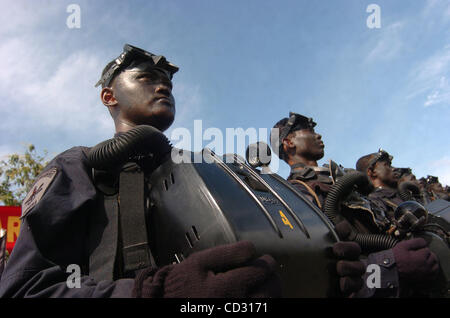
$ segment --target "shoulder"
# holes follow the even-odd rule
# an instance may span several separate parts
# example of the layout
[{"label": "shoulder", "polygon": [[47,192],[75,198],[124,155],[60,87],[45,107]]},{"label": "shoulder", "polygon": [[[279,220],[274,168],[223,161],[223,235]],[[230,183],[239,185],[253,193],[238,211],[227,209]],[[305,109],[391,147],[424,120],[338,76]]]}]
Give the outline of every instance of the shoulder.
[{"label": "shoulder", "polygon": [[57,166],[61,168],[67,168],[67,163],[74,164],[80,167],[88,168],[88,162],[87,155],[90,148],[89,147],[77,146],[78,147],[73,147],[59,154],[52,159],[44,170],[44,171],[49,168]]},{"label": "shoulder", "polygon": [[[75,256],[79,255],[83,249],[82,246],[91,212],[95,210],[95,205],[99,197],[91,175],[86,153],[86,147],[74,147],[59,154],[47,165],[35,182],[22,204],[22,221],[26,223],[31,233],[27,240],[32,240],[42,255],[46,258],[58,264],[72,258],[66,254],[71,253]],[[67,252],[61,250],[60,246],[54,244],[58,242],[64,242],[68,247]]]},{"label": "shoulder", "polygon": [[40,207],[50,209],[60,208],[64,204],[68,204],[73,206],[82,203],[79,202],[95,196],[95,188],[92,180],[91,173],[87,158],[87,151],[90,149],[86,147],[74,147],[59,154],[47,164],[36,180],[22,203],[22,218]]}]

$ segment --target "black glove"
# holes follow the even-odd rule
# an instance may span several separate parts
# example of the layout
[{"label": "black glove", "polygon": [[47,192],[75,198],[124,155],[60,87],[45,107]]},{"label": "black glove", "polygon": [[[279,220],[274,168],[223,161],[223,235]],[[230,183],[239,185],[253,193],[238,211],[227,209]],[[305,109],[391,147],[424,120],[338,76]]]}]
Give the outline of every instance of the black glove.
[{"label": "black glove", "polygon": [[333,245],[333,252],[340,260],[336,264],[336,269],[337,273],[340,278],[339,283],[341,292],[346,295],[359,291],[363,286],[363,281],[362,277],[365,272],[365,264],[358,259],[361,252],[360,246],[355,242],[338,242]]},{"label": "black glove", "polygon": [[[336,269],[337,273],[340,278],[339,283],[341,292],[346,295],[359,291],[363,286],[363,276],[365,272],[365,265],[359,258],[361,253],[361,249],[358,243],[354,242],[347,242],[341,241],[333,244],[333,253],[339,260],[336,265]],[[336,231],[340,238],[344,240],[348,238],[351,232],[350,224],[347,221],[343,221],[336,225]]]},{"label": "black glove", "polygon": [[413,284],[418,283],[431,282],[436,279],[439,272],[438,260],[435,254],[428,248],[425,240],[421,238],[414,238],[416,239],[406,240],[399,243],[392,249],[397,266],[400,280],[404,282]]},{"label": "black glove", "polygon": [[133,297],[197,298],[274,297],[281,297],[281,282],[275,271],[277,264],[271,256],[266,255],[256,258],[254,245],[250,242],[242,241],[236,243],[216,247],[195,253],[191,255],[179,264],[165,266],[158,270],[147,269],[140,273],[136,279]]}]

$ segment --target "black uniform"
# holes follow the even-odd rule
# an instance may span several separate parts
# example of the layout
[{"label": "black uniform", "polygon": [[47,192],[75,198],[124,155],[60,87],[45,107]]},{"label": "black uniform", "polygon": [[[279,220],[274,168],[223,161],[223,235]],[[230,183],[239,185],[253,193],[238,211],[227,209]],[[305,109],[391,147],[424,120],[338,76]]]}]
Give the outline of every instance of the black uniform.
[{"label": "black uniform", "polygon": [[394,212],[398,205],[402,203],[403,201],[396,189],[378,187],[368,196],[372,203],[374,205],[385,211],[387,217],[392,221],[394,216]]},{"label": "black uniform", "polygon": [[[353,192],[342,204],[342,215],[351,222],[360,233],[383,233],[390,228],[390,223],[385,214],[385,207],[372,202],[372,200],[357,193]],[[334,183],[328,167],[312,167],[299,164],[292,166],[288,181],[294,185],[298,190],[304,194],[314,203],[320,208],[323,209],[327,195]]]},{"label": "black uniform", "polygon": [[292,165],[290,174],[287,180],[291,183],[304,194],[321,209],[325,202],[326,197],[330,189],[333,184],[333,181],[330,176],[328,169],[319,167],[306,166],[301,164]]},{"label": "black uniform", "polygon": [[[20,234],[3,273],[0,283],[0,297],[131,297],[132,290],[134,285],[134,279],[121,279],[114,281],[97,281],[89,275],[89,259],[92,248],[92,237],[89,228],[91,218],[97,209],[101,199],[92,180],[91,169],[87,166],[86,147],[74,147],[62,153],[52,160],[45,169],[24,201]],[[66,272],[71,264],[77,264],[81,271],[80,287],[70,288],[66,281],[73,272]],[[39,195],[43,195],[40,199],[36,200]],[[42,177],[47,175],[47,181]]]}]

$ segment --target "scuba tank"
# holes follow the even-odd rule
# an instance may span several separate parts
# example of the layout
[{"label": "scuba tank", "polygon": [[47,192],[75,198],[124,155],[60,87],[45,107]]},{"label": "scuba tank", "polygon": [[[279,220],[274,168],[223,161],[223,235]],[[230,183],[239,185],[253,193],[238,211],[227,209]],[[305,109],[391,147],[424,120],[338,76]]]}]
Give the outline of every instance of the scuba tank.
[{"label": "scuba tank", "polygon": [[[129,161],[139,162],[140,158],[151,157],[158,162],[157,167],[146,172],[143,208],[152,262],[158,266],[181,262],[192,253],[216,246],[243,240],[251,241],[259,254],[270,254],[277,262],[283,290],[283,297],[328,297],[338,295],[338,279],[334,274],[336,261],[332,252],[332,245],[339,240],[332,223],[326,215],[288,182],[268,169],[269,160],[261,160],[260,151],[247,151],[247,162],[235,154],[219,156],[207,148],[198,153],[172,148],[163,134],[153,127],[137,126],[129,132],[93,147],[88,157],[97,175],[106,180],[99,170],[117,171]],[[168,156],[168,152],[190,159],[177,163]],[[110,193],[114,193],[117,184],[113,187],[102,187]],[[267,144],[259,143],[255,147],[268,150]]]},{"label": "scuba tank", "polygon": [[284,297],[326,297],[334,295],[336,285],[330,272],[336,264],[331,255],[331,247],[338,239],[332,224],[320,210],[285,180],[276,174],[264,173],[248,164],[237,155],[219,157],[208,149],[203,149],[201,162],[192,163],[197,154],[188,152],[189,157],[193,161],[177,164],[170,160],[165,162],[153,172],[150,178],[150,200],[152,204],[148,217],[151,250],[158,265],[163,265],[181,261],[192,253],[215,246],[243,240],[252,241],[259,254],[271,254],[279,264],[278,273],[281,277]]}]

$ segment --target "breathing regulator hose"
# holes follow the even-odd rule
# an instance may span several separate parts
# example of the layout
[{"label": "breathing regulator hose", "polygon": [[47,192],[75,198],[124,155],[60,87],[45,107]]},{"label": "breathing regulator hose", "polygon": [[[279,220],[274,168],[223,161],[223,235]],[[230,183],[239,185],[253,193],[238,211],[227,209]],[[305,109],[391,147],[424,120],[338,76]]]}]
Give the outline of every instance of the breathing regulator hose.
[{"label": "breathing regulator hose", "polygon": [[[323,211],[326,215],[335,225],[344,219],[339,213],[340,209],[340,202],[354,189],[355,185],[360,193],[367,193],[371,187],[370,181],[368,180],[367,176],[359,172],[350,172],[339,178],[335,184],[331,188],[326,198]],[[371,251],[389,249],[397,244],[398,240],[388,235],[378,234],[361,234],[354,231],[349,235],[349,239],[358,243],[363,251]]]},{"label": "breathing regulator hose", "polygon": [[130,130],[111,139],[102,142],[91,148],[88,154],[88,159],[91,167],[95,169],[106,170],[120,166],[126,163],[130,158],[141,155],[146,155],[150,153],[160,158],[170,152],[172,148],[168,139],[162,132],[154,127],[146,125],[139,125]]},{"label": "breathing regulator hose", "polygon": [[414,199],[415,198],[420,198],[420,190],[418,186],[414,183],[409,181],[405,181],[405,182],[400,183],[398,187],[399,195],[403,201],[409,201]]}]

